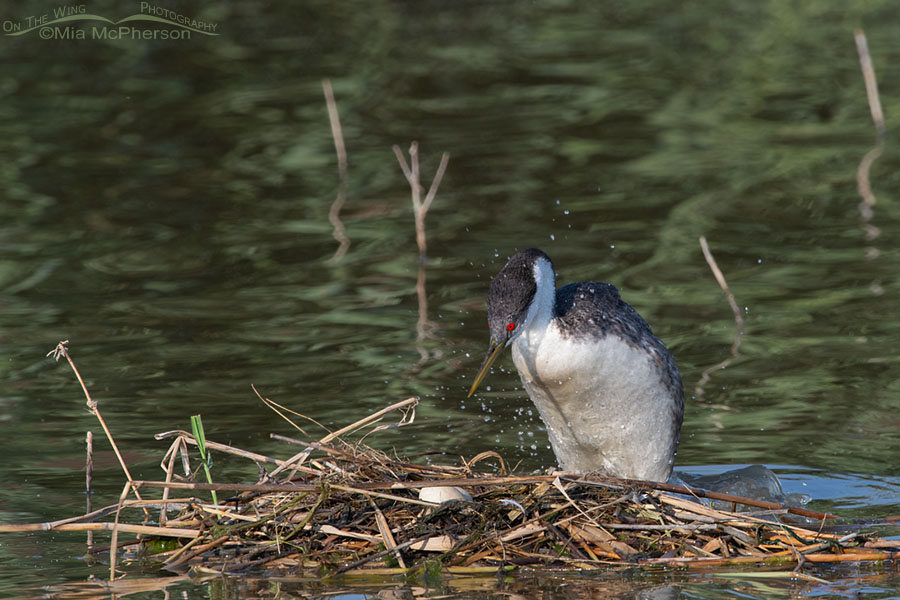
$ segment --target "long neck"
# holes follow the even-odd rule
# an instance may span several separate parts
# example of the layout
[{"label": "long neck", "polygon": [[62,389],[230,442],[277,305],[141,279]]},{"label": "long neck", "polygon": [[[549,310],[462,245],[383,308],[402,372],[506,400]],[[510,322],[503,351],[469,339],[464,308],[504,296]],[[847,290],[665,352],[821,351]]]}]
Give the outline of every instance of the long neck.
[{"label": "long neck", "polygon": [[551,263],[543,258],[539,258],[534,264],[534,274],[536,285],[536,292],[529,308],[523,328],[523,337],[531,337],[543,335],[553,317],[556,293],[555,282],[555,273]]}]

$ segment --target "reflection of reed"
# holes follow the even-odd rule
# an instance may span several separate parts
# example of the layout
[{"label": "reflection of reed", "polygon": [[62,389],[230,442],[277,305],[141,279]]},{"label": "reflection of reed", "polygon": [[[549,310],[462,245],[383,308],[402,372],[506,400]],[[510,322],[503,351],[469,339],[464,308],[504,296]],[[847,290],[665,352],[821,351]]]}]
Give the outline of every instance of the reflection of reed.
[{"label": "reflection of reed", "polygon": [[[859,208],[864,238],[868,241],[872,241],[880,236],[880,229],[871,223],[874,213],[873,209],[877,199],[872,192],[869,179],[869,173],[871,166],[883,153],[885,141],[885,123],[879,96],[876,77],[868,48],[866,36],[862,30],[856,30],[854,34],[871,114],[876,131],[876,145],[865,154],[858,165],[857,174],[858,191],[862,199]],[[866,257],[871,258],[877,258],[879,252],[875,247],[866,248]]]},{"label": "reflection of reed", "polygon": [[704,370],[695,388],[695,394],[698,399],[703,395],[703,387],[708,381],[713,371],[726,367],[733,359],[738,357],[744,329],[745,323],[734,296],[731,291],[709,248],[707,241],[703,235],[699,239],[703,254],[715,278],[725,294],[733,313],[736,326],[733,342],[730,351],[730,356],[722,361]]},{"label": "reflection of reed", "polygon": [[427,244],[425,228],[425,217],[436,195],[438,188],[447,168],[449,157],[448,153],[443,153],[440,163],[424,200],[422,198],[423,187],[420,182],[420,177],[417,142],[412,142],[409,151],[409,164],[399,146],[394,145],[393,149],[405,177],[410,185],[415,219],[416,239],[419,251],[419,259],[416,290],[418,299],[417,342],[417,349],[420,355],[420,364],[428,359],[428,354],[424,347],[424,339],[430,336],[434,326],[427,318],[428,313],[426,287],[426,275],[425,268]]},{"label": "reflection of reed", "polygon": [[347,156],[337,107],[330,80],[323,78],[322,83],[338,162],[339,178],[339,184],[336,198],[329,211],[328,218],[333,227],[333,236],[339,243],[339,247],[328,262],[332,263],[339,261],[346,253],[350,246],[350,240],[346,233],[340,217],[340,211],[345,202],[348,184],[348,175]]}]

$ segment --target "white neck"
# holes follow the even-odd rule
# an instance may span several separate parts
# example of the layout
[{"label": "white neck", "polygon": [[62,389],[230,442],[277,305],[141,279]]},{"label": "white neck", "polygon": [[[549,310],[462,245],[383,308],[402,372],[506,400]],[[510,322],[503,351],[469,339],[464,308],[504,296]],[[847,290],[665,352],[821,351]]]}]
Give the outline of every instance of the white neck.
[{"label": "white neck", "polygon": [[555,281],[555,273],[551,263],[544,258],[539,258],[534,265],[534,275],[536,283],[536,291],[521,329],[521,338],[529,338],[522,341],[528,344],[532,344],[536,341],[535,337],[541,337],[552,320],[556,294]]}]

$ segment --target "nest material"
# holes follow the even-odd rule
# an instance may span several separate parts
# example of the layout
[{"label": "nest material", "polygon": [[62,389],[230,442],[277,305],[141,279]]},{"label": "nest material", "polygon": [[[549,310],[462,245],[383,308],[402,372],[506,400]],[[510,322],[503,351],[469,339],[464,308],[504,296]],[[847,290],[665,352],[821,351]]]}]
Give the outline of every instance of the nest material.
[{"label": "nest material", "polygon": [[[65,530],[112,529],[114,547],[120,532],[140,533],[139,544],[170,572],[289,573],[319,577],[343,574],[388,574],[439,570],[452,573],[477,573],[524,567],[547,569],[603,569],[613,565],[669,565],[698,566],[747,563],[762,565],[900,559],[900,540],[884,540],[857,527],[850,531],[829,525],[831,515],[657,483],[564,474],[508,476],[503,459],[491,451],[455,466],[415,464],[339,437],[377,421],[391,410],[414,408],[415,398],[387,408],[315,443],[298,442],[307,448],[286,462],[205,440],[206,449],[248,457],[262,466],[278,465],[257,484],[173,482],[175,457],[196,440],[188,432],[176,431],[156,436],[176,438],[165,458],[167,481],[131,481],[125,489],[165,488],[161,500],[123,500],[117,505],[66,521],[26,526],[5,526],[0,530],[49,529]],[[473,498],[437,504],[419,499],[420,489],[440,486],[464,488]],[[125,523],[122,507],[161,507],[158,526]],[[763,510],[741,512],[718,510],[691,498],[691,494],[722,499]],[[170,490],[221,491],[218,505],[196,498],[169,498]],[[159,539],[181,539],[176,548],[160,548]],[[117,515],[114,523],[96,522],[102,515]],[[394,427],[413,421],[409,413]],[[175,517],[166,517],[178,506],[181,512]]]},{"label": "nest material", "polygon": [[[565,474],[510,476],[498,454],[488,452],[455,466],[414,464],[332,434],[311,445],[288,461],[265,460],[277,464],[276,476],[254,485],[166,484],[171,488],[241,490],[217,506],[193,500],[168,527],[198,532],[190,543],[166,557],[166,569],[177,571],[193,567],[231,573],[286,571],[321,576],[349,573],[377,574],[436,569],[452,572],[493,571],[524,566],[551,569],[595,569],[624,564],[706,565],[732,563],[790,563],[896,559],[900,544],[857,531],[839,532],[826,528],[830,515],[661,484]],[[439,486],[463,487],[473,498],[436,505],[419,499],[421,489]],[[341,430],[342,436],[379,420],[390,410],[412,410],[416,401],[411,398]],[[689,495],[716,497],[733,502],[733,511],[716,510]],[[739,505],[764,508],[755,512],[734,512]],[[490,473],[478,469],[486,460],[497,464]],[[396,427],[412,422],[412,413],[406,413]],[[191,443],[190,435],[178,431],[178,439]]]},{"label": "nest material", "polygon": [[[344,447],[326,463],[333,473],[320,476],[300,474],[301,491],[242,492],[218,507],[193,501],[168,527],[191,528],[200,533],[188,550],[169,557],[166,568],[177,571],[191,566],[231,573],[265,570],[300,572],[322,576],[351,572],[375,574],[409,569],[490,570],[522,566],[558,569],[599,569],[614,564],[672,564],[783,563],[894,559],[900,541],[887,542],[855,531],[848,536],[790,522],[788,508],[745,513],[716,510],[690,499],[620,481],[567,478],[563,476],[503,477],[477,472],[470,465],[424,467],[391,459],[369,449]],[[465,485],[474,499],[429,506],[418,500],[418,488],[440,484]]]}]

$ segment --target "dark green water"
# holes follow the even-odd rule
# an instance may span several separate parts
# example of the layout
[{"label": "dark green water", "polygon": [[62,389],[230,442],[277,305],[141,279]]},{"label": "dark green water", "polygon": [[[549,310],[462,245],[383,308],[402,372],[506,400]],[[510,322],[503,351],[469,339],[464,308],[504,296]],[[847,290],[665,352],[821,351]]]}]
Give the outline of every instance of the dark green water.
[{"label": "dark green water", "polygon": [[[553,257],[562,282],[593,279],[612,281],[651,324],[679,361],[688,397],[678,464],[683,468],[762,463],[778,466],[788,489],[813,495],[813,508],[866,517],[900,512],[900,285],[898,153],[890,132],[900,101],[900,16],[889,2],[733,4],[613,3],[313,2],[296,4],[253,2],[168,7],[217,25],[218,35],[168,41],[41,39],[38,32],[0,38],[0,414],[1,421],[0,522],[41,522],[83,511],[83,439],[88,428],[98,437],[94,506],[113,503],[124,481],[68,367],[44,356],[64,338],[137,478],[156,479],[164,447],[152,434],[187,427],[190,415],[201,413],[210,439],[281,457],[296,451],[269,439],[269,432],[292,433],[249,388],[336,428],[411,394],[422,398],[414,425],[369,440],[407,455],[440,449],[453,456],[495,449],[527,469],[553,465],[552,452],[507,357],[471,401],[464,395],[487,346],[484,301],[489,279],[515,250],[538,245]],[[82,561],[82,533],[0,537],[0,594],[24,586],[75,581],[106,571]],[[452,157],[428,218],[427,300],[434,336],[417,346],[417,253],[409,191],[390,146],[419,140],[426,186],[444,150]],[[859,218],[856,167],[875,139],[853,37],[857,26],[867,32],[889,129],[885,152],[872,168],[875,238]],[[702,596],[739,592],[761,597],[810,589],[824,596],[858,591],[889,596],[894,580],[834,571],[831,587],[799,582],[766,590],[728,579],[683,578],[677,592]],[[327,263],[337,248],[327,216],[338,187],[337,164],[320,80],[333,81],[349,157],[349,190],[342,218],[352,245],[342,261]],[[731,312],[699,249],[700,235],[706,236],[747,320],[739,356],[698,388],[703,371],[728,357],[735,327]],[[140,3],[91,2],[86,11],[115,20],[140,12]],[[254,480],[256,467],[220,457],[215,477]],[[4,9],[0,20],[17,22],[57,7],[49,2]],[[542,594],[575,597],[591,588],[570,581]],[[633,575],[634,590],[658,583],[650,576]]]}]

